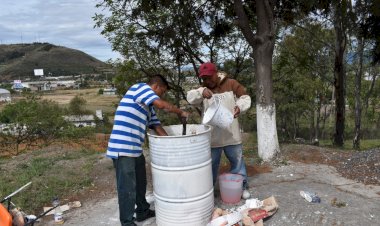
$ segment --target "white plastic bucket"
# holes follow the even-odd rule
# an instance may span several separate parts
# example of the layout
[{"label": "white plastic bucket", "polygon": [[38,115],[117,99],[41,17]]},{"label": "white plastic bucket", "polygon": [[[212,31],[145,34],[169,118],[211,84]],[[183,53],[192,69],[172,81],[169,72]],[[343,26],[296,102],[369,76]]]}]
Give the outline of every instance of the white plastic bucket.
[{"label": "white plastic bucket", "polygon": [[227,128],[230,126],[234,119],[232,112],[219,103],[220,102],[219,98],[213,98],[214,100],[208,108],[204,114],[203,118],[202,123],[214,126],[221,128]]},{"label": "white plastic bucket", "polygon": [[243,178],[243,176],[239,174],[234,174],[226,173],[219,176],[219,182],[220,190],[222,201],[226,203],[233,204],[240,202],[243,191],[243,186],[242,188],[244,176]]}]

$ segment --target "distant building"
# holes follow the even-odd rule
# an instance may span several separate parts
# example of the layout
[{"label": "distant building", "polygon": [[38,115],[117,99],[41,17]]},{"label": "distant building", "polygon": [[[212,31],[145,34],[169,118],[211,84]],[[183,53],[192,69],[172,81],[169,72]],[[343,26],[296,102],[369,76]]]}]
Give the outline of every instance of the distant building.
[{"label": "distant building", "polygon": [[1,89],[0,87],[0,102],[10,102],[11,100],[11,96],[10,91],[9,91],[5,89]]},{"label": "distant building", "polygon": [[97,110],[96,111],[96,115],[95,113],[96,117],[100,120],[103,120],[103,113],[101,109]]},{"label": "distant building", "polygon": [[116,95],[116,88],[105,88],[103,91],[103,95]]},{"label": "distant building", "polygon": [[17,135],[25,133],[27,131],[27,127],[25,125],[21,126],[18,124],[10,123],[6,123],[8,124],[0,124],[0,133],[2,134],[13,135]]},{"label": "distant building", "polygon": [[41,81],[37,82],[28,82],[27,84],[31,91],[47,91],[51,90],[56,87],[57,87],[57,84],[55,83],[53,84],[49,81]]},{"label": "distant building", "polygon": [[12,89],[16,91],[20,91],[24,88],[26,87],[22,84],[21,80],[14,80],[14,82],[12,86]]},{"label": "distant building", "polygon": [[79,127],[95,127],[96,125],[96,123],[94,115],[71,115],[69,116],[64,116],[64,118],[65,120],[74,124],[74,126]]},{"label": "distant building", "polygon": [[25,88],[29,89],[32,91],[48,91],[58,89],[76,88],[75,87],[75,81],[73,80],[56,80],[48,79],[50,80],[22,82],[19,80],[15,80],[13,84],[12,89],[16,91],[21,91]]}]

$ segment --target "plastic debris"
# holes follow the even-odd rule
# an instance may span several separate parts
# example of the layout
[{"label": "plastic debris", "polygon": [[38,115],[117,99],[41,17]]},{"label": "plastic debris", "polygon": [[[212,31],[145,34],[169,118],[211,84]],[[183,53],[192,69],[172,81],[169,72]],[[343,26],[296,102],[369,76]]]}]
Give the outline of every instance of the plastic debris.
[{"label": "plastic debris", "polygon": [[321,201],[320,197],[317,196],[316,193],[315,193],[308,191],[300,191],[300,195],[307,201],[313,203],[320,203]]}]

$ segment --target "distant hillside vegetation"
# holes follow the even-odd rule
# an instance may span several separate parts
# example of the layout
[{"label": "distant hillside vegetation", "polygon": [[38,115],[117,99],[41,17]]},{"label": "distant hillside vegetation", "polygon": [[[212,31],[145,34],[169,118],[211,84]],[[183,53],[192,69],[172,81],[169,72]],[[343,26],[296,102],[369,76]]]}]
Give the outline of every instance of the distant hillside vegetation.
[{"label": "distant hillside vegetation", "polygon": [[0,80],[4,81],[9,80],[34,76],[34,69],[43,69],[45,75],[59,76],[66,75],[73,75],[94,73],[98,73],[108,67],[107,64],[81,51],[60,46],[56,46],[48,43],[34,43],[32,44],[20,44],[0,45]]}]

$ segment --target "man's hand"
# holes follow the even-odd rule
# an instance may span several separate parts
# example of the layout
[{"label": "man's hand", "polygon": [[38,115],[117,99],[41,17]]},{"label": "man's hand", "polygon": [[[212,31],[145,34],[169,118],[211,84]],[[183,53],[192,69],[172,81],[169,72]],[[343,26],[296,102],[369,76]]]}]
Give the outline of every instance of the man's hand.
[{"label": "man's hand", "polygon": [[161,125],[157,125],[153,127],[154,130],[158,136],[168,136],[167,132],[165,131]]},{"label": "man's hand", "polygon": [[240,112],[240,108],[237,106],[235,106],[234,109],[234,114],[233,112],[234,118],[237,118],[239,116]]},{"label": "man's hand", "polygon": [[211,90],[207,88],[206,87],[203,91],[202,96],[207,99],[210,99],[211,98],[213,94]]}]

